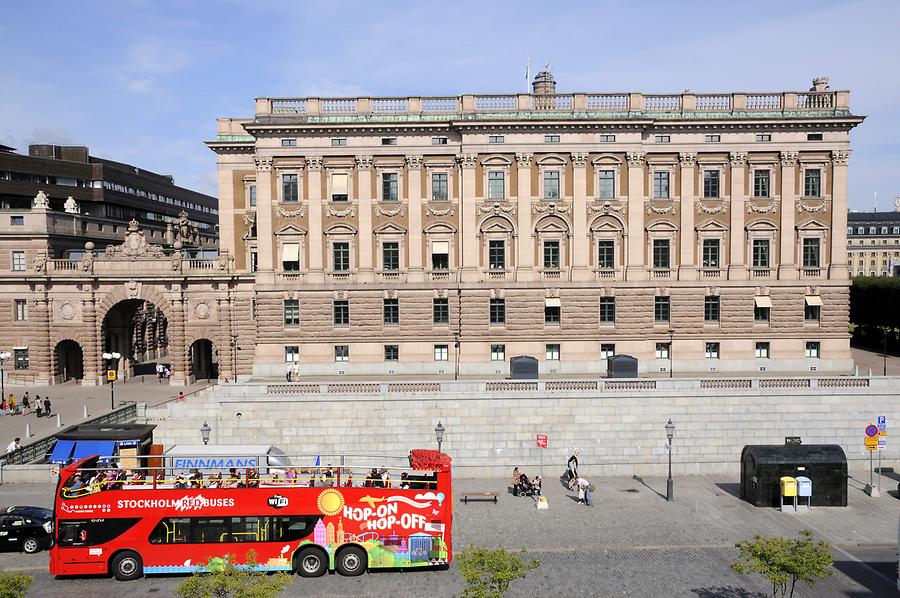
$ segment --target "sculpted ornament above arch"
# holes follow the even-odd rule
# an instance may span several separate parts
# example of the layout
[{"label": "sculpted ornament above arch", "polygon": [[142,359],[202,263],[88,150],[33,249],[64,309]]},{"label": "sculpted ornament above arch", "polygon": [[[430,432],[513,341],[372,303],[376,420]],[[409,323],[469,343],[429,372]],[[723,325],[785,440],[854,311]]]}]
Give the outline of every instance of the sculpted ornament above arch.
[{"label": "sculpted ornament above arch", "polygon": [[146,239],[145,234],[136,220],[132,219],[125,234],[124,242],[120,245],[108,245],[105,250],[106,257],[115,258],[127,258],[131,259],[142,258],[158,258],[164,255],[162,246],[151,244]]}]

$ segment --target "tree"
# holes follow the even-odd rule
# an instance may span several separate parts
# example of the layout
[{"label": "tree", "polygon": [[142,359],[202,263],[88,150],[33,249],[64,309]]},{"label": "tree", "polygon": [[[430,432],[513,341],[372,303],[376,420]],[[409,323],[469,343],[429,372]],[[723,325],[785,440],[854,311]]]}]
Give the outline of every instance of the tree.
[{"label": "tree", "polygon": [[24,574],[16,573],[9,573],[0,571],[0,598],[24,598],[27,594],[30,588],[32,581],[32,577]]},{"label": "tree", "polygon": [[793,597],[796,581],[801,581],[813,588],[816,578],[824,578],[833,574],[832,564],[833,560],[827,543],[822,541],[813,541],[811,530],[800,530],[800,539],[793,539],[755,535],[753,541],[740,541],[735,544],[740,552],[740,558],[730,566],[734,571],[743,574],[759,573],[772,583],[772,595],[776,598]]},{"label": "tree", "polygon": [[[511,582],[517,579],[525,577],[527,571],[538,567],[540,563],[536,559],[526,564],[522,558],[501,548],[494,550],[471,546],[464,549],[457,557],[460,573],[469,585],[461,595],[465,598],[498,598],[504,595],[507,591]],[[520,554],[525,554],[524,548]]]},{"label": "tree", "polygon": [[234,555],[228,555],[224,558],[213,557],[202,570],[196,572],[179,585],[175,593],[182,598],[272,598],[289,585],[293,576],[281,572],[273,574],[255,570],[256,562],[255,551],[251,550],[245,554],[246,566],[238,566],[234,564]]}]

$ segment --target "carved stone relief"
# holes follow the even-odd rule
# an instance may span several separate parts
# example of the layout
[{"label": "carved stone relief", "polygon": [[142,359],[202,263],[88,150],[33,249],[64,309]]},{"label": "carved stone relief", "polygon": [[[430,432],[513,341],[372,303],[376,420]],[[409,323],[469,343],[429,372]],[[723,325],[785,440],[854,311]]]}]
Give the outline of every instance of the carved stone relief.
[{"label": "carved stone relief", "polygon": [[587,205],[589,213],[593,214],[597,213],[602,214],[616,213],[617,214],[623,214],[627,212],[627,202],[617,201],[605,200],[603,201],[595,201]]},{"label": "carved stone relief", "polygon": [[120,246],[108,245],[104,251],[108,257],[141,258],[158,258],[163,256],[163,246],[150,244],[147,240],[137,221],[132,219],[129,224],[124,241]]},{"label": "carved stone relief", "polygon": [[484,215],[489,214],[498,215],[502,214],[511,215],[515,215],[517,210],[515,204],[507,203],[494,202],[492,203],[487,203],[479,204],[478,207],[479,214]]}]

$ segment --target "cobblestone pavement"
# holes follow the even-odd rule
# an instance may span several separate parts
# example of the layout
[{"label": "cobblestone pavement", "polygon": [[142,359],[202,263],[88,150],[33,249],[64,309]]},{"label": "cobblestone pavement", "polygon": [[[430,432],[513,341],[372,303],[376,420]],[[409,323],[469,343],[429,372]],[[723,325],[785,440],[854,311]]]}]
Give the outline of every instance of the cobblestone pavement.
[{"label": "cobblestone pavement", "polygon": [[[789,536],[806,527],[832,544],[836,574],[811,588],[799,587],[797,595],[812,598],[846,596],[892,596],[896,594],[896,544],[900,502],[893,491],[874,499],[863,494],[861,482],[851,478],[848,508],[816,508],[806,514],[789,514],[770,509],[757,509],[738,499],[736,480],[697,476],[676,479],[674,504],[664,501],[665,479],[599,479],[594,508],[580,507],[556,479],[548,479],[544,487],[551,509],[538,512],[532,500],[504,494],[505,483],[495,480],[457,480],[455,492],[500,490],[499,503],[455,504],[454,545],[456,552],[468,544],[528,550],[527,557],[541,560],[541,566],[513,585],[511,596],[559,595],[572,596],[670,596],[751,598],[764,595],[768,588],[759,576],[747,577],[732,573],[728,566],[737,554],[733,542],[760,534]],[[284,595],[329,596],[451,596],[461,591],[463,584],[453,565],[450,571],[404,572],[380,572],[353,579],[330,575],[317,579],[296,579]],[[126,584],[103,578],[55,580],[47,574],[47,554],[29,555],[10,553],[0,555],[0,569],[22,569],[35,576],[32,596],[68,598],[73,595],[138,596],[171,596],[181,578],[149,578]],[[0,485],[0,504],[50,505],[52,499],[49,485]]]}]

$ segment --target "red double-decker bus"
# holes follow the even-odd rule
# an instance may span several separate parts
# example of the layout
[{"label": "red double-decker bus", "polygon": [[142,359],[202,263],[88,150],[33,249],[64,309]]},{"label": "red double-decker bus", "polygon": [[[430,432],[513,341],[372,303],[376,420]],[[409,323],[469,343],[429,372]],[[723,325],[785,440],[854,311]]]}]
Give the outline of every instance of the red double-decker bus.
[{"label": "red double-decker bus", "polygon": [[445,567],[451,562],[452,492],[450,456],[433,450],[412,450],[407,468],[361,466],[272,471],[260,475],[255,468],[229,468],[227,475],[208,469],[174,473],[137,467],[124,473],[97,455],[76,462],[61,470],[55,501],[55,541],[50,554],[50,573],[59,576],[110,574],[123,581],[149,574],[187,573],[219,566],[230,554],[237,565],[246,565],[245,556],[251,548],[255,553],[257,570],[294,571],[305,577],[317,577],[331,570],[347,576],[361,575],[367,568]]}]

